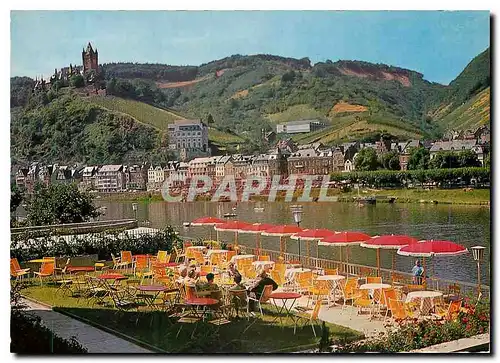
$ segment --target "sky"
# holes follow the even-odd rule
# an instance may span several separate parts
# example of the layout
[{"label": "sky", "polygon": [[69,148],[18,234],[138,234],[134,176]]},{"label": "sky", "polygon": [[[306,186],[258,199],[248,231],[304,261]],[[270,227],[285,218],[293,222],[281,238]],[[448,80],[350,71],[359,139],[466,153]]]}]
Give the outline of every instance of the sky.
[{"label": "sky", "polygon": [[486,11],[467,11],[449,12],[425,11],[188,11],[11,11],[11,76],[50,76],[56,68],[82,63],[81,52],[89,41],[99,52],[99,63],[118,62],[160,63],[175,65],[197,65],[235,54],[271,54],[296,58],[309,57],[313,63],[328,60],[359,60],[392,65],[419,71],[429,81],[447,84],[455,78],[472,59],[490,45],[490,14]]}]

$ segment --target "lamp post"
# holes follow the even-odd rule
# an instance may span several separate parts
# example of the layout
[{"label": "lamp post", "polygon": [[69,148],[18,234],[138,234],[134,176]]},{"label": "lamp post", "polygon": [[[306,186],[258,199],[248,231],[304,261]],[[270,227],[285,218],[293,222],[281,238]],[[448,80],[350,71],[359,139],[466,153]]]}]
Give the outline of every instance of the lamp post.
[{"label": "lamp post", "polygon": [[[293,205],[291,208],[294,220],[298,227],[300,227],[300,224],[302,216],[302,206],[298,205]],[[299,236],[298,241],[298,245],[299,263],[301,260],[301,240]]]},{"label": "lamp post", "polygon": [[475,246],[471,248],[471,249],[473,253],[473,258],[475,262],[476,260],[477,266],[477,281],[478,287],[477,285],[478,292],[478,296],[480,295],[481,291],[481,282],[480,265],[484,257],[484,255],[485,247],[479,246]]},{"label": "lamp post", "polygon": [[138,207],[137,203],[132,203],[132,208],[134,212],[134,217],[136,221],[137,219],[137,211]]}]

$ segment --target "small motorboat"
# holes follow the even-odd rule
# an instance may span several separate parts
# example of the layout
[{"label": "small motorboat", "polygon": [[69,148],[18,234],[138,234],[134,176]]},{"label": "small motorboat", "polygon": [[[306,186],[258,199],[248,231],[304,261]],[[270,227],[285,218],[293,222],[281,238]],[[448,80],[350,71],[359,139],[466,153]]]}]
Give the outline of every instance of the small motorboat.
[{"label": "small motorboat", "polygon": [[183,226],[186,227],[190,227],[191,223],[189,222],[183,222]]},{"label": "small motorboat", "polygon": [[232,207],[232,211],[236,211],[237,208],[236,207]]},{"label": "small motorboat", "polygon": [[359,197],[355,200],[360,204],[365,204],[363,205],[370,204],[372,205],[376,204],[376,198],[374,197]]},{"label": "small motorboat", "polygon": [[226,213],[222,216],[225,218],[232,218],[237,216],[237,214],[233,213]]},{"label": "small motorboat", "polygon": [[264,208],[262,207],[254,207],[254,211],[257,212],[263,212],[264,210]]}]

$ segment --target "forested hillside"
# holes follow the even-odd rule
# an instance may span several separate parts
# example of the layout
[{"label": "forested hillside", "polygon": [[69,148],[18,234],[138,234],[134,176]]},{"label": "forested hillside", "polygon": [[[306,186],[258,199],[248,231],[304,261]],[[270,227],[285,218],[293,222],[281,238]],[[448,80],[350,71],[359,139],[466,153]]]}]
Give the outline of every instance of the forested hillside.
[{"label": "forested hillside", "polygon": [[439,138],[447,128],[463,129],[490,123],[490,53],[488,48],[473,60],[449,86],[428,82],[419,72],[392,66],[356,61],[326,61],[311,65],[309,58],[297,59],[268,55],[232,56],[197,66],[177,66],[157,64],[114,63],[101,65],[108,96],[80,97],[70,89],[53,87],[44,93],[32,93],[34,80],[24,77],[11,78],[11,125],[12,155],[16,158],[57,160],[58,158],[96,163],[143,159],[160,159],[168,156],[164,148],[167,142],[164,132],[168,123],[182,117],[202,119],[210,126],[210,141],[222,150],[246,152],[263,151],[270,146],[263,141],[261,132],[275,129],[276,123],[304,119],[321,119],[328,127],[311,134],[293,137],[300,143],[316,141],[331,144],[347,140],[369,139],[381,133],[387,133],[399,138]]}]

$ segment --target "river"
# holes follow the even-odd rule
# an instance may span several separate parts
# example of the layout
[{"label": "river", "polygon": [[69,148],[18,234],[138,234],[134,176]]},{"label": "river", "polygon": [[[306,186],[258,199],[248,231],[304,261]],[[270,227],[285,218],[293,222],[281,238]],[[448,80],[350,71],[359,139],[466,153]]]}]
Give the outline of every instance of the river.
[{"label": "river", "polygon": [[[482,266],[482,283],[490,285],[490,209],[483,207],[417,204],[380,204],[361,207],[351,203],[332,203],[303,203],[302,228],[326,228],[337,231],[351,230],[364,232],[370,235],[397,234],[405,234],[420,239],[449,240],[463,245],[469,248],[478,245],[486,247],[484,262]],[[183,227],[182,223],[203,216],[220,216],[231,211],[234,203],[191,202],[186,203],[150,202],[152,203],[138,203],[137,217],[139,221],[149,220],[152,228],[161,228],[170,224],[180,231],[180,235],[207,238],[210,232],[209,227]],[[254,203],[238,203],[235,212],[239,220],[256,223],[293,224],[289,203]],[[455,280],[476,282],[476,265],[470,253],[465,255],[448,257],[436,257],[427,264],[429,269],[433,266],[435,276]],[[131,202],[117,202],[97,201],[98,205],[107,207],[106,214],[100,219],[111,219],[134,218],[134,213]],[[376,251],[357,246],[349,247],[349,262],[376,266]],[[396,260],[396,269],[410,272],[414,262],[414,258],[397,255]],[[339,248],[319,246],[319,257],[339,259]],[[279,237],[261,237],[262,248],[279,250]],[[255,246],[255,235],[241,234],[238,239],[240,244]],[[382,267],[391,268],[391,251],[382,250],[381,256]],[[298,252],[297,241],[288,239],[286,248],[287,252]],[[235,233],[222,232],[218,235],[221,240],[231,242]],[[254,212],[254,206],[265,207],[263,212]],[[311,247],[311,256],[316,257],[316,247]],[[303,240],[301,250],[305,255],[305,244]],[[345,260],[345,248],[343,248],[343,260]]]}]

